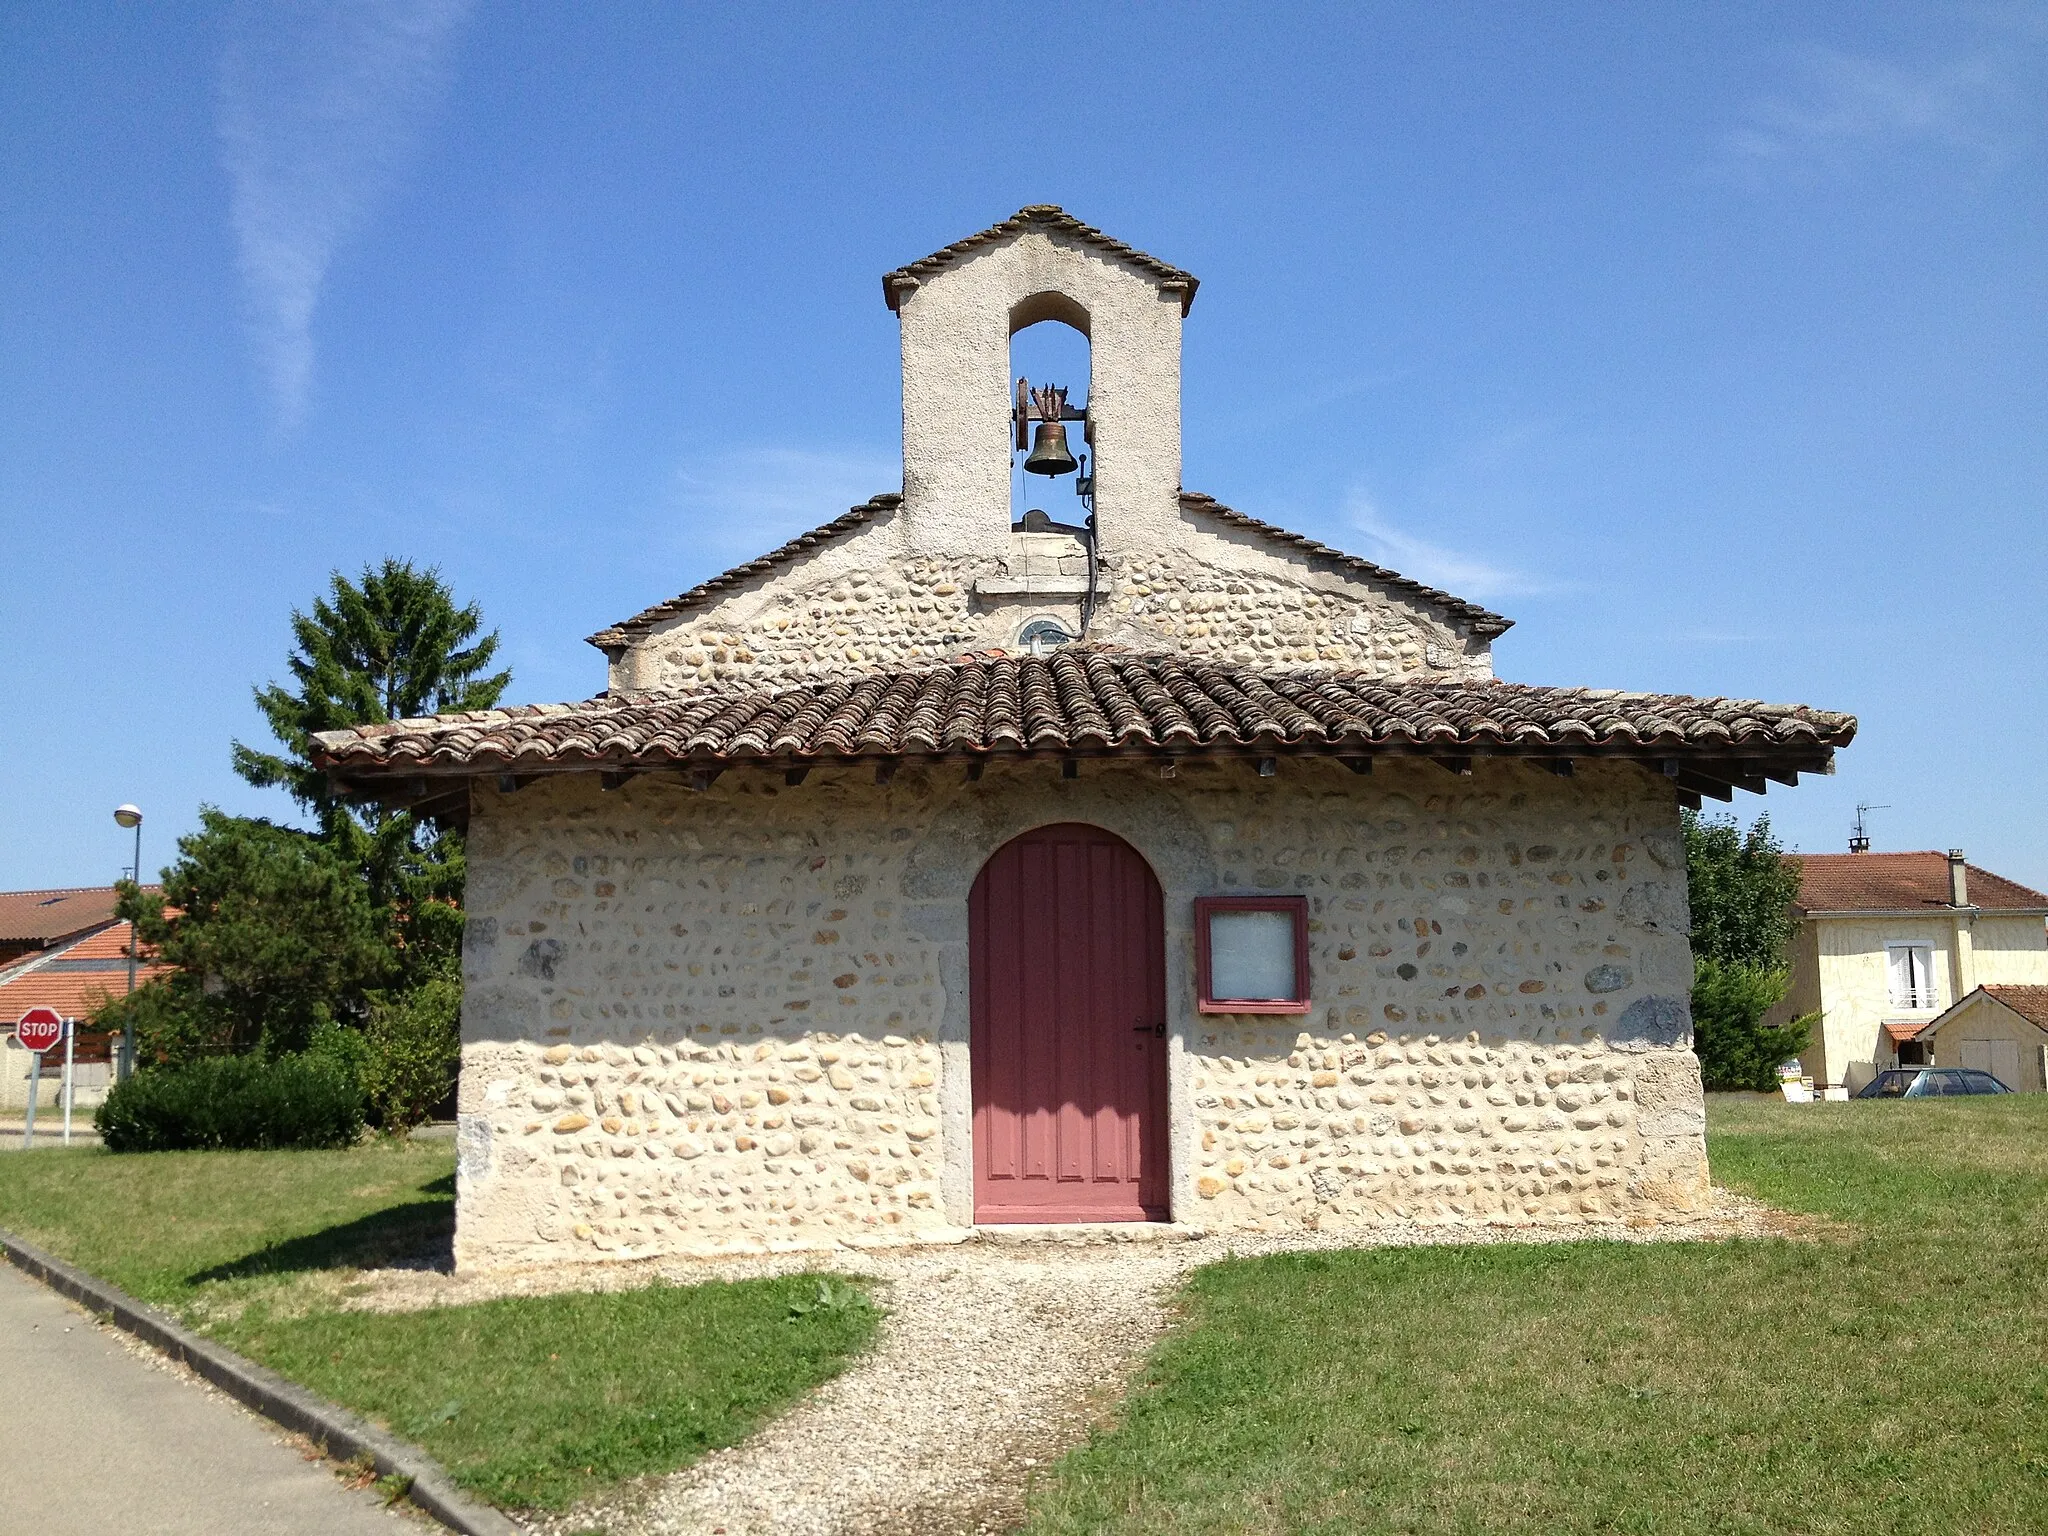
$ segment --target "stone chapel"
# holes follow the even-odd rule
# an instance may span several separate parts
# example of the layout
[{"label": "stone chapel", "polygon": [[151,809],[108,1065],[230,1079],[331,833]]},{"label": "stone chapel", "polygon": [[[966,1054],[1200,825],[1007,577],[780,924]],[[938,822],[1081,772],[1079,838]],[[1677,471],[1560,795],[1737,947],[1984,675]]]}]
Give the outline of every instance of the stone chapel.
[{"label": "stone chapel", "polygon": [[[468,827],[456,1249],[460,1265],[954,1240],[991,1224],[1173,1222],[1207,1230],[1666,1219],[1693,1211],[1708,1191],[1701,1078],[1690,1048],[1688,919],[1679,807],[1830,769],[1856,721],[1809,707],[1498,682],[1490,651],[1507,618],[1181,487],[1180,344],[1197,279],[1050,206],[1035,206],[883,277],[902,338],[903,484],[591,637],[608,661],[607,687],[592,700],[402,721],[316,737],[316,759],[338,786]],[[1086,400],[1010,378],[1011,336],[1048,320],[1088,338]],[[1013,515],[1012,480],[1026,451],[1079,486],[1072,520]]]}]

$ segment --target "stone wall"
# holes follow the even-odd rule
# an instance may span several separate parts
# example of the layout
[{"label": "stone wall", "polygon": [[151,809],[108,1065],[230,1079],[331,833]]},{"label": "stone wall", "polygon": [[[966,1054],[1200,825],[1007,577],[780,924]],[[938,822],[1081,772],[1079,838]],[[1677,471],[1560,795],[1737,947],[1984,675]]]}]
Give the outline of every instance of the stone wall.
[{"label": "stone wall", "polygon": [[[1287,762],[1268,780],[1245,763],[1183,764],[1172,781],[1139,764],[1089,764],[1071,781],[1052,762],[996,765],[974,784],[954,765],[906,769],[887,787],[854,770],[816,770],[803,787],[735,769],[701,795],[654,775],[607,793],[585,775],[475,794],[471,835],[457,1253],[465,1267],[546,1258],[904,1240],[972,1222],[966,906],[972,879],[993,849],[1036,824],[1085,820],[1123,836],[1149,859],[1165,890],[1174,1215],[1208,1227],[1328,1226],[1401,1216],[1446,1222],[1658,1215],[1689,1207],[1704,1192],[1703,1110],[1687,1036],[1684,871],[1669,783],[1633,765],[1584,763],[1574,780],[1500,760],[1457,778],[1428,763],[1384,759],[1369,778],[1320,762]],[[1225,891],[1300,892],[1310,900],[1315,1012],[1303,1020],[1202,1015],[1193,1010],[1192,898]]]},{"label": "stone wall", "polygon": [[[1081,630],[1079,601],[1069,596],[977,596],[977,582],[1012,575],[1021,561],[991,552],[943,559],[897,552],[895,532],[885,525],[844,535],[841,547],[822,552],[661,628],[632,648],[613,671],[616,686],[660,690],[785,685],[940,660],[991,647],[1015,649],[1023,624],[1038,616],[1056,617],[1071,634]],[[1312,569],[1308,561],[1206,528],[1200,514],[1188,514],[1182,537],[1160,552],[1105,557],[1091,636],[1133,650],[1174,653],[1271,666],[1318,664],[1390,678],[1491,677],[1489,644],[1462,634],[1423,604],[1373,583]]]}]

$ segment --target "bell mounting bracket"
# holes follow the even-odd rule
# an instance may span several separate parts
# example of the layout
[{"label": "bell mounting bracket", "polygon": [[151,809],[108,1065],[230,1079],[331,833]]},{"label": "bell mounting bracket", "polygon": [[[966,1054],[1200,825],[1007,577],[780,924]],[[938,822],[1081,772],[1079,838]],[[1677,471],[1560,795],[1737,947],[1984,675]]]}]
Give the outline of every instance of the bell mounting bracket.
[{"label": "bell mounting bracket", "polygon": [[1016,451],[1025,451],[1029,446],[1030,423],[1045,421],[1076,421],[1084,423],[1084,440],[1092,446],[1092,422],[1086,409],[1069,405],[1065,387],[1048,385],[1035,389],[1021,376],[1016,380],[1013,416]]}]

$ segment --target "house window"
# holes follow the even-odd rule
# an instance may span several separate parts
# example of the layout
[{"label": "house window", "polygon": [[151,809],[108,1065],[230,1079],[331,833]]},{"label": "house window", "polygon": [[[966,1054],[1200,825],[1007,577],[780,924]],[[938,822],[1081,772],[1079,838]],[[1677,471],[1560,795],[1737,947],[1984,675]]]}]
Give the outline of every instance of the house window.
[{"label": "house window", "polygon": [[1933,948],[1927,945],[1889,944],[1887,950],[1890,1002],[1893,1007],[1924,1009],[1937,1007],[1933,966]]},{"label": "house window", "polygon": [[1306,897],[1209,897],[1196,899],[1197,956],[1199,1009],[1211,1013],[1307,1013],[1310,1008]]}]

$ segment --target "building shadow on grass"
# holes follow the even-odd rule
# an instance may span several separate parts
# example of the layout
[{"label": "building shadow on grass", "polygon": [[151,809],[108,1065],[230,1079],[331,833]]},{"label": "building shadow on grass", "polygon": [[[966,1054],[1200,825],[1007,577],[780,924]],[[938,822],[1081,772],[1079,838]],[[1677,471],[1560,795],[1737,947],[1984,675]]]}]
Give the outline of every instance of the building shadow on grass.
[{"label": "building shadow on grass", "polygon": [[[455,1209],[450,1198],[411,1201],[376,1211],[349,1222],[274,1243],[252,1253],[191,1275],[186,1283],[193,1284],[322,1270],[388,1268],[451,1272]],[[451,1174],[419,1186],[421,1195],[453,1197],[455,1180]]]}]

